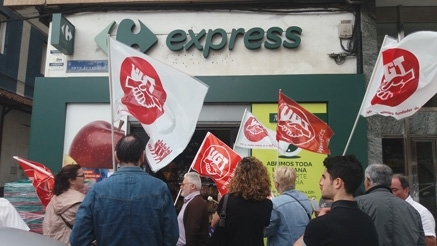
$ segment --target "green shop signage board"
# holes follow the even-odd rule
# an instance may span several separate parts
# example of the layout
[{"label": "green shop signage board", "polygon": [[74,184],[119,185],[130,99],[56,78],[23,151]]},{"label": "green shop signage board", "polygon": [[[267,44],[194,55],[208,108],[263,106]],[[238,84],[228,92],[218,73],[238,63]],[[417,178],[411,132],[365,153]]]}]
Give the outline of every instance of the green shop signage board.
[{"label": "green shop signage board", "polygon": [[61,14],[53,14],[52,21],[52,29],[50,44],[60,51],[66,55],[70,55],[74,53],[75,28],[75,26],[70,22]]}]

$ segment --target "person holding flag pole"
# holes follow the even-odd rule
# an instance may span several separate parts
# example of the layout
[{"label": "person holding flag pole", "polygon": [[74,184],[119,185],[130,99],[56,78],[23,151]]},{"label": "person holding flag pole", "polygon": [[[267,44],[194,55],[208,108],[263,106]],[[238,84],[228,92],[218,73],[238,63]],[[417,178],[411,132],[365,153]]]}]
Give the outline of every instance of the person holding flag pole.
[{"label": "person holding flag pole", "polygon": [[[187,172],[187,173],[194,169],[200,175],[211,178],[216,184],[219,192],[222,196],[227,193],[227,187],[230,181],[230,179],[238,163],[241,159],[241,157],[227,145],[211,133],[208,131],[192,163]],[[175,207],[181,193],[180,189],[174,203]]]}]

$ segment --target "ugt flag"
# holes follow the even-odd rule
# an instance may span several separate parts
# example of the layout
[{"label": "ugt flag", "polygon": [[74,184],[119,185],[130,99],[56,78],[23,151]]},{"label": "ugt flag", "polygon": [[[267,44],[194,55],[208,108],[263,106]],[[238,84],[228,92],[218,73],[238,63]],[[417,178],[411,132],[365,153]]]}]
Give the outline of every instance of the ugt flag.
[{"label": "ugt flag", "polygon": [[17,160],[23,170],[32,183],[35,189],[37,195],[43,205],[47,206],[51,199],[53,195],[52,191],[54,184],[54,177],[51,171],[45,166],[39,163],[24,159],[17,156],[12,157]]},{"label": "ugt flag", "polygon": [[[297,103],[283,94],[280,90],[279,92],[278,109],[278,117],[276,135],[277,140],[292,144],[302,149],[322,154],[330,154],[329,146],[329,142],[334,133],[328,125],[317,117],[303,108]],[[288,145],[283,145],[279,144],[279,147],[283,146],[288,148]],[[281,150],[285,152],[287,150]]]},{"label": "ugt flag", "polygon": [[223,195],[227,193],[229,183],[232,176],[238,163],[240,162],[242,158],[228,146],[219,139],[209,132],[208,132],[205,137],[194,159],[192,164],[192,168],[200,174],[198,175],[206,176],[214,180],[221,195]]},{"label": "ugt flag", "polygon": [[239,147],[249,149],[275,149],[283,156],[292,157],[298,154],[301,150],[301,148],[297,148],[293,150],[290,149],[290,143],[285,142],[281,141],[278,148],[278,142],[276,139],[276,132],[266,127],[249,111],[245,110],[242,121],[241,121],[239,130],[235,144],[234,150],[239,150],[235,147]]},{"label": "ugt flag", "polygon": [[367,117],[375,114],[379,114],[385,116],[391,116],[398,120],[412,115],[437,93],[437,32],[425,31],[421,31],[410,34],[398,43],[395,41],[391,41],[386,37],[382,46],[370,80],[366,94],[364,98],[360,113],[362,116]]},{"label": "ugt flag", "polygon": [[141,124],[150,138],[146,146],[146,157],[152,171],[156,171],[166,166],[186,148],[194,132],[207,90],[208,86],[198,80],[113,39],[109,37],[109,55],[111,99],[114,121],[119,120],[121,115],[130,115],[136,118]]},{"label": "ugt flag", "polygon": [[271,130],[267,128],[261,123],[259,121],[253,114],[246,109],[243,116],[237,136],[236,140],[235,145],[243,148],[256,149],[277,149],[277,142],[275,138],[275,131]]}]

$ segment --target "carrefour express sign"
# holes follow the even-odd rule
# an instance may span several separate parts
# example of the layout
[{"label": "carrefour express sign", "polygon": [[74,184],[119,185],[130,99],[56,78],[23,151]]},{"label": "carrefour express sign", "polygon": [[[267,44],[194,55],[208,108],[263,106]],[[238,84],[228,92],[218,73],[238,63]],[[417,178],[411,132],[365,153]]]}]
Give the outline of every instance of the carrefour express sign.
[{"label": "carrefour express sign", "polygon": [[[277,49],[281,47],[292,49],[299,47],[301,40],[302,29],[297,26],[291,26],[284,30],[280,27],[271,27],[266,30],[259,27],[254,27],[247,30],[243,28],[233,28],[231,31],[220,28],[214,29],[203,29],[196,34],[192,29],[187,30],[177,29],[170,32],[166,39],[166,45],[169,50],[175,51],[196,49],[201,52],[206,59],[212,50],[221,50],[225,48],[232,50],[237,42],[244,42],[244,46],[250,50],[257,50],[263,47],[267,49]],[[158,40],[155,34],[153,33],[139,20],[139,31],[134,33],[133,31],[136,26],[135,22],[130,19],[124,19],[118,25],[116,39],[130,46],[135,45],[139,47],[139,50],[145,53],[155,45]],[[107,34],[111,33],[115,23],[113,21],[109,26],[104,29],[99,35],[102,39],[106,39]],[[106,51],[106,48],[99,44],[100,47]]]}]

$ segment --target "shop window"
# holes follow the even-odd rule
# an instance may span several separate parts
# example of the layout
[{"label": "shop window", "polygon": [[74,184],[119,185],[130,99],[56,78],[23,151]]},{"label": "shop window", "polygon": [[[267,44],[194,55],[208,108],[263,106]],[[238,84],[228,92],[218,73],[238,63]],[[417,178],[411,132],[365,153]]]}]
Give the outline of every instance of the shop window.
[{"label": "shop window", "polygon": [[6,30],[7,23],[6,22],[2,22],[6,20],[6,17],[1,15],[0,16],[0,54],[4,54]]},{"label": "shop window", "polygon": [[390,166],[393,171],[393,173],[405,173],[405,164],[404,139],[402,138],[383,138],[382,141],[383,163],[388,165],[389,166]]}]

